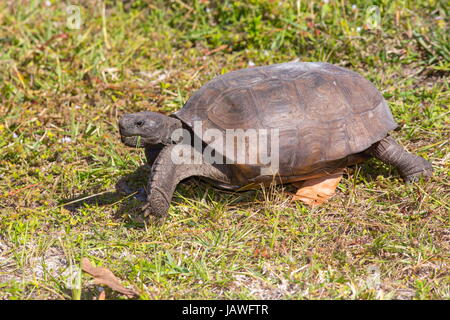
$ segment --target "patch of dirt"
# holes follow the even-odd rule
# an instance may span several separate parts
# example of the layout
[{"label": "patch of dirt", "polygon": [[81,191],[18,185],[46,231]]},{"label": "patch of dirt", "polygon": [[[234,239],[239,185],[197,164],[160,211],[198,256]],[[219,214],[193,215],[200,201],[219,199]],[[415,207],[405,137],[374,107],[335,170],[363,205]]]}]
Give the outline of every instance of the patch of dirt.
[{"label": "patch of dirt", "polygon": [[[14,258],[12,258],[11,253],[14,249],[7,245],[5,241],[0,240],[0,283],[15,281],[26,282],[40,280],[50,277],[59,279],[63,278],[68,279],[72,277],[72,274],[67,271],[69,266],[68,262],[62,250],[54,247],[49,248],[42,256],[33,256],[27,259],[22,259],[26,266],[19,266]],[[27,248],[27,253],[33,250]]]},{"label": "patch of dirt", "polygon": [[255,299],[270,300],[275,300],[282,299],[301,290],[298,286],[288,279],[286,279],[281,276],[276,274],[271,266],[266,263],[263,267],[263,272],[266,276],[267,281],[263,281],[262,279],[241,274],[235,275],[232,284],[233,289],[242,290],[242,287],[246,288]]}]

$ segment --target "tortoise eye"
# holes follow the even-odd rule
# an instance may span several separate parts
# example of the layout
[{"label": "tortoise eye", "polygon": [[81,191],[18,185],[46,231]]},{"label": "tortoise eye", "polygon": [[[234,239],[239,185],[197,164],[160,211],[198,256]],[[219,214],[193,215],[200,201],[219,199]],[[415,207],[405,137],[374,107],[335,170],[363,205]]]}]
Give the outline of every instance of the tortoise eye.
[{"label": "tortoise eye", "polygon": [[142,127],[144,125],[144,121],[142,120],[138,120],[140,121],[136,121],[135,124],[137,127]]}]

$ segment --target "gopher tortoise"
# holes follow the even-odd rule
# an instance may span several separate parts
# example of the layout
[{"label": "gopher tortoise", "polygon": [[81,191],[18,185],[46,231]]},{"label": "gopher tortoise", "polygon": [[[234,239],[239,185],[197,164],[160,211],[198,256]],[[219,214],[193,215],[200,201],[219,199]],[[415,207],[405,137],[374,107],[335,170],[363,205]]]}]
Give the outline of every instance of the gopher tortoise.
[{"label": "gopher tortoise", "polygon": [[[180,181],[193,175],[206,179],[218,187],[239,191],[273,183],[285,184],[327,176],[340,169],[374,157],[397,168],[405,182],[415,181],[420,177],[429,178],[432,173],[432,165],[423,158],[405,151],[388,133],[397,127],[386,101],[373,84],[355,72],[327,63],[303,63],[291,62],[251,68],[230,72],[219,76],[205,84],[186,103],[183,108],[169,116],[149,111],[126,114],[118,121],[122,142],[129,147],[143,147],[151,170],[147,191],[147,201],[143,208],[144,216],[160,219],[166,216],[175,188]],[[278,161],[275,165],[268,160]]]}]

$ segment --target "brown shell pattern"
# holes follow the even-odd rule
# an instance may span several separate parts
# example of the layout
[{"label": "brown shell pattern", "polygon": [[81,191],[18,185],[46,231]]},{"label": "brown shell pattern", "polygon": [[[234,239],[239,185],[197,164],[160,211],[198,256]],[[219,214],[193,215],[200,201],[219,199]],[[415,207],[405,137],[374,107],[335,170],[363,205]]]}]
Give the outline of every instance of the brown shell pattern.
[{"label": "brown shell pattern", "polygon": [[298,63],[293,62],[239,70],[222,75],[210,81],[194,94],[180,111],[173,115],[189,125],[198,120],[202,121],[203,130],[214,128],[224,131],[228,129],[245,129],[274,128],[279,129],[280,141],[280,175],[294,175],[314,167],[318,164],[344,158],[350,155],[364,151],[374,143],[382,139],[397,126],[385,101],[373,84],[355,72],[326,63]]}]

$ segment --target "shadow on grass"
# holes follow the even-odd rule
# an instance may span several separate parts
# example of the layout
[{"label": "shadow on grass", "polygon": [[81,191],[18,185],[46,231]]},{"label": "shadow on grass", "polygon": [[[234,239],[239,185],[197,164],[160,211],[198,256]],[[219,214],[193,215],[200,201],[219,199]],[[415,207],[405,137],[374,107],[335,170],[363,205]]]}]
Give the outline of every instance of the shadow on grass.
[{"label": "shadow on grass", "polygon": [[64,208],[72,212],[77,212],[81,208],[85,207],[87,205],[96,205],[98,206],[109,205],[121,200],[124,196],[118,192],[103,192],[103,193],[91,195],[87,194],[83,194],[79,196],[72,198],[62,200],[62,204]]},{"label": "shadow on grass", "polygon": [[[392,166],[386,164],[374,158],[371,158],[363,163],[356,165],[361,169],[360,173],[362,177],[363,177],[365,181],[369,182],[377,180],[377,176],[383,176],[384,178],[388,178],[392,177],[393,178],[398,177],[398,173],[396,169]],[[356,166],[352,166],[351,168],[356,169]]]},{"label": "shadow on grass", "polygon": [[76,197],[62,200],[61,204],[67,211],[76,212],[87,206],[106,206],[118,203],[120,204],[120,208],[115,214],[115,218],[121,218],[126,213],[130,211],[139,211],[146,198],[146,193],[144,188],[147,182],[147,177],[151,174],[147,165],[143,165],[139,167],[132,173],[121,177],[116,184],[115,191],[108,191],[95,194],[83,194]]},{"label": "shadow on grass", "polygon": [[[69,211],[75,212],[87,206],[107,206],[119,203],[119,208],[114,214],[114,218],[121,220],[125,220],[127,225],[131,227],[142,227],[144,223],[141,213],[141,209],[145,202],[146,198],[146,191],[145,189],[150,172],[148,165],[142,165],[133,172],[120,178],[116,184],[115,191],[108,191],[97,194],[84,194],[77,197],[63,200],[61,204]],[[212,192],[216,201],[220,201],[229,197],[230,191],[225,191],[211,187],[208,183],[195,178],[189,178],[181,183],[181,188],[177,188],[180,193],[189,195],[194,200],[201,200],[204,196],[205,192]],[[370,159],[356,166],[350,166],[354,170],[358,167],[361,169],[360,174],[366,182],[370,182],[376,180],[378,176],[382,176],[386,178],[398,176],[395,168],[386,165],[374,159]],[[250,198],[254,199],[255,194],[253,190],[235,193],[243,196],[241,200],[245,202]],[[286,191],[296,192],[289,184]],[[174,202],[180,200],[174,195]],[[252,194],[251,197],[244,196]]]}]

